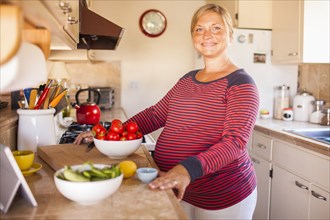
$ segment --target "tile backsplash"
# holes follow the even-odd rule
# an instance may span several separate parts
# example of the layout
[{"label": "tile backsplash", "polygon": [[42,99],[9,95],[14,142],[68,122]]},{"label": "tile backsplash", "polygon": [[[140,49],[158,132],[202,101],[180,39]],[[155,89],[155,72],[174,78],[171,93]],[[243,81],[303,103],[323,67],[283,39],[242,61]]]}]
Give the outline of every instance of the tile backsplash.
[{"label": "tile backsplash", "polygon": [[[114,96],[115,96],[114,107],[120,107],[121,105],[121,61],[101,62],[79,61],[68,61],[64,63],[66,63],[66,67],[70,76],[70,83],[78,85],[82,88],[93,87],[109,87],[113,88],[115,92]],[[73,91],[74,95],[77,91]]]},{"label": "tile backsplash", "polygon": [[299,72],[298,77],[298,83],[297,90],[299,91],[303,89],[305,89],[309,92],[311,92],[316,99],[321,99],[326,101],[326,106],[330,108],[330,64],[303,64],[298,67]]}]

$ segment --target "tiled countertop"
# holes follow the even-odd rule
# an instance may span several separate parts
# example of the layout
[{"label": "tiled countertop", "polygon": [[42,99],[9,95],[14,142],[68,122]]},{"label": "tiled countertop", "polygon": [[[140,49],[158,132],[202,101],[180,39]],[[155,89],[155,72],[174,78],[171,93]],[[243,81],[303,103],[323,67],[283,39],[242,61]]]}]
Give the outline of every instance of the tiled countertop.
[{"label": "tiled countertop", "polygon": [[272,119],[257,119],[254,129],[254,131],[258,131],[273,137],[302,147],[322,154],[330,157],[330,145],[317,141],[299,136],[285,131],[282,129],[290,129],[313,128],[324,128],[327,126],[322,126],[318,124],[314,124],[306,122],[291,121],[287,121]]}]

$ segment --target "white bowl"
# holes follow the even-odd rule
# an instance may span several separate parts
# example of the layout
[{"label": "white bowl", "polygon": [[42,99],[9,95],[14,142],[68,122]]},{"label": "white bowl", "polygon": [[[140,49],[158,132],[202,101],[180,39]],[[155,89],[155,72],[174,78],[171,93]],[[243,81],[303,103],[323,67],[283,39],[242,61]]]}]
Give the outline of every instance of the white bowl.
[{"label": "white bowl", "polygon": [[139,179],[141,181],[144,183],[148,183],[155,179],[157,177],[158,171],[157,169],[149,167],[141,167],[143,168],[138,168],[136,172]]},{"label": "white bowl", "polygon": [[140,146],[142,142],[142,138],[133,140],[120,141],[100,140],[94,138],[94,142],[97,149],[102,153],[113,159],[121,159],[125,158],[135,152]]},{"label": "white bowl", "polygon": [[[99,202],[105,199],[114,193],[120,186],[122,182],[123,178],[123,174],[115,178],[98,181],[88,182],[76,182],[64,180],[57,177],[59,173],[64,171],[64,168],[63,168],[55,172],[54,177],[55,184],[59,192],[65,197],[71,200],[84,205],[94,204]],[[70,167],[74,170],[86,170],[90,169],[90,165],[75,165]],[[98,168],[102,168],[109,165],[97,164],[93,165]]]}]

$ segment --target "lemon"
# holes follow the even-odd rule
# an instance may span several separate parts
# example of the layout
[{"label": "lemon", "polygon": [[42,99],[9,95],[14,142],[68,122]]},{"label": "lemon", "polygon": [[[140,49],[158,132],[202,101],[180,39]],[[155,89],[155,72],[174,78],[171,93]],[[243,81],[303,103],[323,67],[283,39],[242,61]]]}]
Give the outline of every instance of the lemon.
[{"label": "lemon", "polygon": [[134,175],[137,169],[137,167],[136,163],[130,160],[124,160],[126,161],[121,161],[118,165],[120,169],[124,176],[124,178],[128,178]]}]

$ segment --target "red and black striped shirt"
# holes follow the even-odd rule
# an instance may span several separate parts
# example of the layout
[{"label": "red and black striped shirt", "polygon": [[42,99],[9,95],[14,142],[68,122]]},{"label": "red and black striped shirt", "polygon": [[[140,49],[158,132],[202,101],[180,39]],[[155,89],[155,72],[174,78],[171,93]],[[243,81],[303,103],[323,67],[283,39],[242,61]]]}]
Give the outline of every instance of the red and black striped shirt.
[{"label": "red and black striped shirt", "polygon": [[147,134],[162,127],[164,128],[157,141],[154,156],[155,161],[162,171],[167,171],[180,162],[188,171],[192,180],[185,193],[183,200],[198,207],[210,210],[216,210],[229,207],[241,201],[253,192],[256,186],[256,176],[247,151],[247,143],[252,132],[258,111],[259,99],[257,88],[253,80],[242,68],[224,77],[210,82],[199,82],[196,78],[197,70],[192,71],[183,76],[165,96],[157,103],[129,119],[138,123],[142,133]]}]

